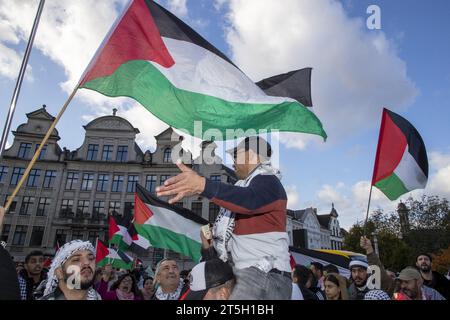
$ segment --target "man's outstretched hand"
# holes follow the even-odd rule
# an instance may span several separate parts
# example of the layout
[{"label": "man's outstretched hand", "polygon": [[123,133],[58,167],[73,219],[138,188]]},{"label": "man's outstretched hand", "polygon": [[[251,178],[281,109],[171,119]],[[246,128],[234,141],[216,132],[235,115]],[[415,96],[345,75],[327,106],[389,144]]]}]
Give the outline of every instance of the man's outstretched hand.
[{"label": "man's outstretched hand", "polygon": [[202,177],[181,162],[177,162],[177,166],[183,172],[165,181],[163,185],[156,188],[156,192],[158,197],[165,196],[175,196],[168,200],[170,204],[174,203],[181,200],[185,197],[188,197],[193,195],[202,193],[204,190],[206,182],[206,178]]}]

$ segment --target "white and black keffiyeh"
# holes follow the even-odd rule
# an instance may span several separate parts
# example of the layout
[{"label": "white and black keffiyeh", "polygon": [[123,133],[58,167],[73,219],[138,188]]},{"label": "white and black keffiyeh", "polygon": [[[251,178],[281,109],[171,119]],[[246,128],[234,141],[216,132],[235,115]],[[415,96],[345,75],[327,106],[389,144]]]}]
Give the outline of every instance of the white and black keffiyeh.
[{"label": "white and black keffiyeh", "polygon": [[[47,281],[44,293],[44,297],[54,292],[58,286],[58,280],[55,273],[55,270],[63,265],[75,252],[83,250],[90,250],[95,256],[95,250],[92,244],[88,241],[74,240],[65,244],[57,251],[50,267],[50,269],[47,275]],[[88,292],[87,298],[93,298],[98,296],[95,290],[91,288]]]},{"label": "white and black keffiyeh", "polygon": [[364,300],[390,300],[390,298],[388,294],[384,291],[375,289],[367,292],[364,297]]},{"label": "white and black keffiyeh", "polygon": [[[212,232],[213,236],[213,244],[219,258],[225,262],[229,260],[228,255],[228,244],[235,227],[235,214],[229,210],[221,207],[218,215],[214,223]],[[244,180],[240,180],[235,183],[235,186],[247,187],[249,185],[253,178],[260,174],[265,175],[269,174],[274,175],[281,180],[281,174],[279,170],[273,167],[269,161],[264,161],[254,169],[248,177]]]},{"label": "white and black keffiyeh", "polygon": [[180,298],[181,292],[184,286],[184,282],[181,278],[179,284],[175,291],[171,293],[164,293],[162,290],[162,289],[160,285],[155,293],[156,298],[159,300],[177,300]]}]

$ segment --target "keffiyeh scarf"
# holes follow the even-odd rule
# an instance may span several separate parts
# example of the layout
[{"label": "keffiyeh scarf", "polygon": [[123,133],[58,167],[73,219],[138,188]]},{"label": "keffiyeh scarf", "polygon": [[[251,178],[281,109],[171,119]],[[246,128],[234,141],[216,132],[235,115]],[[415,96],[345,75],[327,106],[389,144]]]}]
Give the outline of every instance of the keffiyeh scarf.
[{"label": "keffiyeh scarf", "polygon": [[[218,215],[214,223],[213,230],[213,244],[219,258],[225,262],[229,260],[228,253],[228,244],[234,229],[235,223],[235,214],[229,210],[221,207]],[[262,174],[263,175],[274,175],[281,180],[281,174],[279,170],[271,166],[270,161],[265,161],[258,165],[249,175],[246,179],[237,181],[234,186],[247,187],[255,176]]]},{"label": "keffiyeh scarf", "polygon": [[[83,250],[88,250],[95,254],[95,250],[92,244],[88,241],[74,240],[65,244],[59,249],[54,258],[50,267],[50,269],[47,275],[48,276],[46,285],[44,293],[44,296],[54,292],[58,286],[58,281],[57,277],[55,273],[56,269],[62,266],[75,252]],[[97,296],[95,290],[90,289],[87,296],[88,300],[95,292],[95,296]]]}]

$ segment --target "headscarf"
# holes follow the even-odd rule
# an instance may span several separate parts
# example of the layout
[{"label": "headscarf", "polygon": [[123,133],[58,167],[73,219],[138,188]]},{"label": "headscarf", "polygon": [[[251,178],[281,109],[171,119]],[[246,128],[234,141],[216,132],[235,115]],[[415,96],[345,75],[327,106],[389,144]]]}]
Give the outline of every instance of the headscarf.
[{"label": "headscarf", "polygon": [[65,262],[77,251],[86,250],[91,251],[95,256],[95,250],[92,244],[88,241],[77,240],[73,240],[65,244],[57,251],[50,267],[50,269],[47,275],[48,277],[44,293],[44,296],[54,292],[58,286],[58,280],[55,272],[57,268],[62,267]]}]

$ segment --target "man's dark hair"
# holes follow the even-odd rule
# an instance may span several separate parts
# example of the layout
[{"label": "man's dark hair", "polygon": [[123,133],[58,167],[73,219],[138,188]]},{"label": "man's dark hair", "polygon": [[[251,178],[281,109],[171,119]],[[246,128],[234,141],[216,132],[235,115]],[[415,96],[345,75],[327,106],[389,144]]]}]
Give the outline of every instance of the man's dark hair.
[{"label": "man's dark hair", "polygon": [[31,257],[36,256],[42,256],[42,257],[44,256],[43,252],[38,250],[34,250],[27,254],[27,256],[25,258],[25,264],[27,264],[31,258]]},{"label": "man's dark hair", "polygon": [[317,262],[311,262],[311,266],[313,266],[322,273],[323,273],[323,265],[321,263]]},{"label": "man's dark hair", "polygon": [[325,266],[324,265],[323,272],[331,273],[334,273],[339,274],[339,270],[336,266],[332,264],[329,264]]},{"label": "man's dark hair", "polygon": [[300,284],[303,286],[305,286],[309,279],[312,279],[311,284],[313,287],[313,282],[315,279],[315,278],[311,270],[306,267],[302,265],[298,265],[298,263],[294,268],[293,272],[294,276],[298,278],[298,284]]},{"label": "man's dark hair", "polygon": [[417,260],[419,257],[420,256],[427,256],[429,259],[431,263],[432,261],[432,256],[428,253],[420,253],[417,255],[416,256],[415,262],[417,262]]}]

